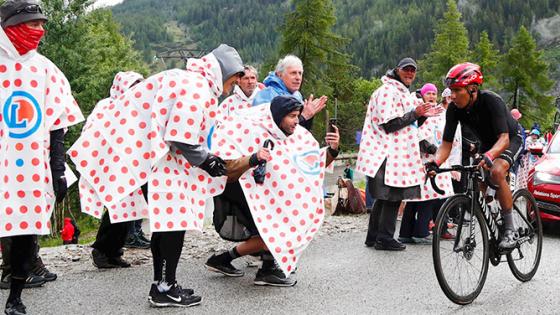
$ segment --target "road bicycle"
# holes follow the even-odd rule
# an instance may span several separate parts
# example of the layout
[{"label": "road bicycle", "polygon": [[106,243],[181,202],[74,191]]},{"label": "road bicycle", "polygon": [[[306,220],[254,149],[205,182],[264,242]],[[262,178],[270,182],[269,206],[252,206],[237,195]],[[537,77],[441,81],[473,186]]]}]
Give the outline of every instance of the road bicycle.
[{"label": "road bicycle", "polygon": [[[506,261],[515,278],[523,282],[531,280],[538,268],[541,256],[543,239],[541,218],[534,198],[527,189],[519,189],[513,193],[513,216],[517,243],[515,249],[503,250],[498,247],[500,235],[504,229],[499,204],[489,192],[497,188],[489,182],[485,171],[476,165],[466,166],[456,165],[449,168],[435,168],[435,173],[458,171],[468,178],[467,192],[449,197],[439,211],[434,228],[432,250],[435,271],[440,287],[448,298],[453,302],[460,305],[470,304],[475,300],[482,290],[486,280],[489,263],[495,266]],[[435,181],[435,177],[431,177],[432,188],[439,193],[444,194]],[[489,186],[486,193],[481,192],[479,187]],[[504,255],[506,260],[501,259]]]}]

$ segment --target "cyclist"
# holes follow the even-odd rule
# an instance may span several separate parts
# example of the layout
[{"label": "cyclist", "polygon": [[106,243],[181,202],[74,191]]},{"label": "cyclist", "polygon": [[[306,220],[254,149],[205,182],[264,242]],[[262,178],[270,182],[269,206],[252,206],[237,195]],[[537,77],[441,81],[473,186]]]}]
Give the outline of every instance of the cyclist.
[{"label": "cyclist", "polygon": [[434,161],[430,162],[431,166],[440,165],[447,159],[450,153],[455,133],[458,123],[464,124],[474,132],[481,142],[480,152],[484,155],[479,165],[490,172],[490,181],[498,187],[497,196],[501,209],[505,230],[500,239],[499,248],[510,249],[516,246],[515,231],[512,214],[512,194],[506,177],[510,168],[514,163],[523,148],[523,142],[520,125],[515,121],[501,97],[491,91],[479,89],[483,82],[483,75],[479,65],[469,63],[461,63],[451,68],[446,76],[445,83],[447,87],[451,89],[451,102],[446,114],[446,122],[442,143],[438,149]]}]

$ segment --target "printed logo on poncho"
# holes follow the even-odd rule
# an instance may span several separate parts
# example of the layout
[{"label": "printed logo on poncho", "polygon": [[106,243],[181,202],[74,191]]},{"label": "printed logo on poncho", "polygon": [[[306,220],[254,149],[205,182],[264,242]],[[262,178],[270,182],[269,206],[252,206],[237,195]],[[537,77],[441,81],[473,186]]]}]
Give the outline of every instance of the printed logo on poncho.
[{"label": "printed logo on poncho", "polygon": [[5,117],[6,123],[9,129],[9,136],[12,138],[23,139],[33,134],[39,128],[42,119],[42,115],[40,107],[36,99],[29,93],[22,91],[15,91],[6,101],[3,107],[3,116]]},{"label": "printed logo on poncho", "polygon": [[293,155],[293,159],[298,168],[304,173],[310,175],[315,175],[319,174],[321,170],[320,165],[320,152],[317,150],[313,150],[297,155]]},{"label": "printed logo on poncho", "polygon": [[434,130],[434,139],[436,143],[438,146],[442,144],[443,136],[442,131],[440,130]]}]

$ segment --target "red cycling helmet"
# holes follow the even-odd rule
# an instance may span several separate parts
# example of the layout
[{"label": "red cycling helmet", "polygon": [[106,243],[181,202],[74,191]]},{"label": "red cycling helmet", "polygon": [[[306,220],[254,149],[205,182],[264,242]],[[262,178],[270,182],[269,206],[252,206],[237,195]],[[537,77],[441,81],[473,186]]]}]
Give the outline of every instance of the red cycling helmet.
[{"label": "red cycling helmet", "polygon": [[467,86],[473,84],[481,85],[483,82],[483,77],[482,72],[480,66],[472,63],[465,63],[458,64],[452,67],[446,75],[445,84],[448,88],[466,87]]}]

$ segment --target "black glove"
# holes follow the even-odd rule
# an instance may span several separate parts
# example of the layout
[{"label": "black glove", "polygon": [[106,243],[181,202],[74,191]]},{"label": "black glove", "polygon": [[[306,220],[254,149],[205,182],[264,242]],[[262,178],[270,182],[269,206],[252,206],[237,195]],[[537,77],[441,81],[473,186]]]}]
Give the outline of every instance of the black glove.
[{"label": "black glove", "polygon": [[53,188],[55,195],[56,199],[56,203],[58,203],[62,202],[65,197],[67,193],[67,182],[65,177],[64,172],[57,171],[53,171],[52,174]]},{"label": "black glove", "polygon": [[426,173],[428,173],[432,171],[437,171],[439,168],[438,164],[434,161],[430,161],[426,163],[425,164]]},{"label": "black glove", "polygon": [[209,153],[205,161],[201,164],[198,167],[206,171],[210,176],[214,177],[218,177],[226,175],[226,172],[225,161],[223,160],[219,157],[210,153]]}]

